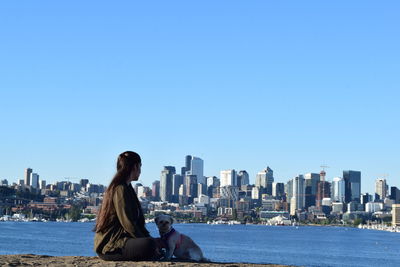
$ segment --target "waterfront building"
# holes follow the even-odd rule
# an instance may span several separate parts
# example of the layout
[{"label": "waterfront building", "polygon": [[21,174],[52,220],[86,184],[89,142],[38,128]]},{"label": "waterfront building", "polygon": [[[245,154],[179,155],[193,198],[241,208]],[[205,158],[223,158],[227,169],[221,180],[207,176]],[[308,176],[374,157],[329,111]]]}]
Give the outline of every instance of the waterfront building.
[{"label": "waterfront building", "polygon": [[24,183],[26,186],[30,186],[31,184],[31,178],[32,170],[31,168],[27,168],[28,169],[25,169]]},{"label": "waterfront building", "polygon": [[19,186],[23,186],[25,183],[24,179],[18,179],[17,182],[18,187]]},{"label": "waterfront building", "polygon": [[31,187],[37,189],[39,188],[39,175],[36,173],[31,173],[30,182]]},{"label": "waterfront building", "polygon": [[164,166],[164,168],[161,172],[160,181],[160,195],[161,201],[170,202],[172,197],[172,188],[173,184],[172,183],[173,176],[175,173],[175,167],[173,166]]},{"label": "waterfront building", "polygon": [[317,185],[320,180],[320,174],[316,173],[308,173],[304,175],[305,181],[305,208],[306,208],[317,205],[316,204]]},{"label": "waterfront building", "polygon": [[386,183],[386,179],[382,178],[377,178],[375,184],[375,200],[383,200],[386,198],[387,194],[388,187]]},{"label": "waterfront building", "polygon": [[295,216],[296,212],[296,211],[303,210],[305,206],[305,180],[303,175],[299,175],[292,179],[293,181],[293,190],[292,197],[290,203],[290,214]]},{"label": "waterfront building", "polygon": [[393,204],[392,207],[392,226],[400,226],[400,204]]},{"label": "waterfront building", "polygon": [[239,186],[239,187],[243,185],[249,185],[249,175],[246,170],[242,170],[238,172],[237,177],[237,186]]},{"label": "waterfront building", "polygon": [[284,189],[284,183],[282,183],[274,182],[272,185],[272,196],[276,198],[276,199],[280,199],[280,200],[284,198],[285,194]]},{"label": "waterfront building", "polygon": [[267,168],[257,173],[256,180],[256,186],[263,189],[262,191],[267,194],[272,195],[272,183],[274,182],[273,171],[268,165]]},{"label": "waterfront building", "polygon": [[342,202],[332,202],[332,213],[342,214],[344,210],[344,203]]},{"label": "waterfront building", "polygon": [[[190,168],[187,172],[186,170],[186,175],[196,175],[197,177],[197,182],[199,183],[206,184],[205,178],[203,174],[204,170],[204,161],[200,158],[192,156],[191,155],[190,164]],[[188,164],[188,158],[190,156],[186,156],[186,164]]]},{"label": "waterfront building", "polygon": [[341,177],[335,177],[334,179],[333,177],[332,188],[332,197],[333,201],[338,202],[345,202],[345,182],[343,178]]},{"label": "waterfront building", "polygon": [[160,182],[161,181],[157,180],[152,183],[152,195],[153,199],[158,200],[160,197]]},{"label": "waterfront building", "polygon": [[221,187],[228,186],[236,186],[237,184],[237,177],[236,172],[233,168],[232,170],[226,170],[220,171],[220,185]]},{"label": "waterfront building", "polygon": [[0,180],[0,186],[8,186],[8,182],[7,179],[4,179]]},{"label": "waterfront building", "polygon": [[345,170],[347,171],[343,171],[343,177],[345,181],[345,202],[348,203],[353,201],[359,203],[360,203],[361,189],[361,172],[359,171]]},{"label": "waterfront building", "polygon": [[383,203],[379,202],[369,202],[367,203],[366,203],[365,207],[365,211],[371,213],[372,213],[383,210]]}]

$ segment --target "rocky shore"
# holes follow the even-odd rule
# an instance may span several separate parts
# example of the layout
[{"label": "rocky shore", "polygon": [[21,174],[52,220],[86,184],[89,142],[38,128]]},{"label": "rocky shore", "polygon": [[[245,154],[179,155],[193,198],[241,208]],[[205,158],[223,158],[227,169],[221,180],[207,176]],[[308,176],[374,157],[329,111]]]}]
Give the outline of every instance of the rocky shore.
[{"label": "rocky shore", "polygon": [[178,267],[217,267],[221,266],[228,267],[259,267],[263,266],[274,267],[282,267],[285,265],[263,264],[235,263],[204,263],[182,262],[174,262],[176,261],[168,262],[145,261],[139,262],[107,262],[95,257],[71,256],[58,257],[41,255],[23,254],[25,255],[0,255],[0,266],[38,266],[61,267],[59,266],[68,267],[76,266],[83,267],[95,266],[118,267],[132,266],[139,267],[159,267],[157,266],[165,267],[169,266]]}]

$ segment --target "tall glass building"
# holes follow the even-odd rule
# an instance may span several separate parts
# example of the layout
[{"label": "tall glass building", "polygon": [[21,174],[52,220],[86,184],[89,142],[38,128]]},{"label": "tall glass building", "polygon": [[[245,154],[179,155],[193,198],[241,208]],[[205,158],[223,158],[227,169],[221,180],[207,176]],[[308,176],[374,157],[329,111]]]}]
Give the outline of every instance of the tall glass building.
[{"label": "tall glass building", "polygon": [[361,189],[361,172],[359,171],[345,170],[347,171],[343,171],[343,178],[345,182],[345,203],[354,202],[360,203]]}]

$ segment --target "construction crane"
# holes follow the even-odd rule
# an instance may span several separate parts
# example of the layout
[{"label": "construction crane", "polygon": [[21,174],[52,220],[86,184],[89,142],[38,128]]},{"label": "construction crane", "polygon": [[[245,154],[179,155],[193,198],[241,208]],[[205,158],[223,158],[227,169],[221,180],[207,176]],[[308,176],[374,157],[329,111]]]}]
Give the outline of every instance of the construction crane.
[{"label": "construction crane", "polygon": [[317,186],[321,189],[317,191],[320,191],[320,200],[319,198],[317,206],[322,206],[322,201],[325,196],[325,180],[326,174],[325,169],[330,167],[322,163],[322,165],[320,166],[322,169],[320,173],[320,179],[319,186]]},{"label": "construction crane", "polygon": [[326,174],[325,169],[330,167],[328,166],[324,164],[320,166],[322,169],[322,171],[320,173],[320,178],[322,178],[322,181],[325,182],[325,180]]}]

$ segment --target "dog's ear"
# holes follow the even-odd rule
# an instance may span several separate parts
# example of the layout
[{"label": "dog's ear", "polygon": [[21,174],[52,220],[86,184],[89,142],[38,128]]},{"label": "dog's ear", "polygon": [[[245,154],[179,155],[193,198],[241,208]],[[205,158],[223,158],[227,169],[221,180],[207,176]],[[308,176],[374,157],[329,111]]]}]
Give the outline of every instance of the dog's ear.
[{"label": "dog's ear", "polygon": [[172,225],[175,221],[175,219],[171,216],[169,216],[170,225]]},{"label": "dog's ear", "polygon": [[154,220],[156,225],[158,225],[159,217],[158,215],[157,218],[156,216]]}]

